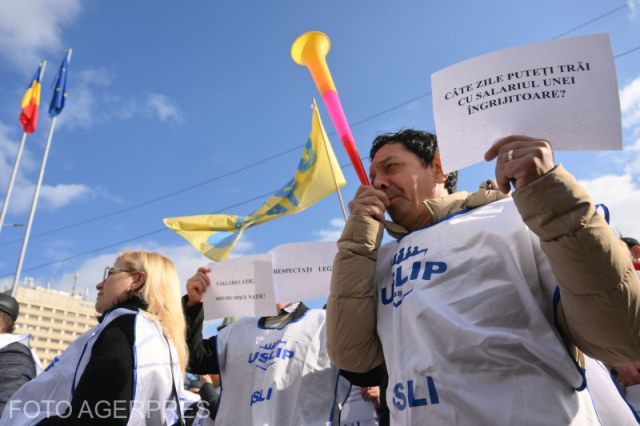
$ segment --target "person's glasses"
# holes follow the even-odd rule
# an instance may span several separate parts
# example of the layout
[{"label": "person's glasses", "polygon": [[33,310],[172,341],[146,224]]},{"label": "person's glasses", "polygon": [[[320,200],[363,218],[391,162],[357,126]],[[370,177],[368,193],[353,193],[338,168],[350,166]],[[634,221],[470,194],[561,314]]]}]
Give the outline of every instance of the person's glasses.
[{"label": "person's glasses", "polygon": [[136,272],[135,270],[123,268],[110,267],[106,267],[104,271],[103,281],[106,281],[109,277],[111,275],[118,272],[127,272],[131,273]]}]

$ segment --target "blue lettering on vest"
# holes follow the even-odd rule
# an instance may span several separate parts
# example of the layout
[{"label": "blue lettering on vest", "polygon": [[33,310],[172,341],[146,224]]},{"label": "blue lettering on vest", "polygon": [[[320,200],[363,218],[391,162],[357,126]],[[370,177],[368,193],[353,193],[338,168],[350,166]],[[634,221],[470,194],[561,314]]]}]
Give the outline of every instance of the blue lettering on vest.
[{"label": "blue lettering on vest", "polygon": [[[440,403],[440,402],[435,382],[431,376],[426,376],[425,378],[427,395],[422,396],[416,396],[416,387],[413,380],[411,379],[406,382],[406,387],[404,382],[396,384],[393,388],[393,404],[397,411],[404,411],[407,407],[412,408],[430,405],[427,400],[427,396],[432,406]],[[424,387],[420,387],[420,389],[424,389]]]},{"label": "blue lettering on vest", "polygon": [[294,357],[294,351],[285,348],[286,341],[280,339],[264,345],[259,346],[257,351],[249,353],[248,364],[255,364],[256,367],[265,371],[278,360],[282,360],[286,361]]},{"label": "blue lettering on vest", "polygon": [[414,389],[414,384],[413,380],[409,380],[407,383],[408,395],[407,394],[408,402],[410,407],[424,406],[428,404],[426,398],[416,398],[414,394],[415,390]]},{"label": "blue lettering on vest", "polygon": [[394,392],[393,403],[397,410],[399,411],[403,411],[406,407],[406,399],[404,393],[404,388],[402,383],[399,383],[394,386]]},{"label": "blue lettering on vest", "polygon": [[271,387],[266,390],[266,395],[264,391],[265,390],[260,389],[253,392],[250,399],[250,406],[252,406],[257,403],[270,400],[270,399],[272,395],[272,389]]},{"label": "blue lettering on vest", "polygon": [[413,287],[408,290],[401,288],[410,282],[412,283],[418,279],[422,270],[422,275],[421,279],[426,281],[431,280],[435,274],[444,274],[447,270],[447,266],[446,262],[416,261],[411,264],[411,270],[409,274],[403,276],[403,265],[398,265],[392,273],[393,277],[390,288],[387,286],[381,288],[380,302],[384,305],[392,304],[396,308],[400,306],[405,298],[413,291]]},{"label": "blue lettering on vest", "polygon": [[49,371],[54,365],[60,361],[60,359],[57,355],[46,368],[44,371]]}]

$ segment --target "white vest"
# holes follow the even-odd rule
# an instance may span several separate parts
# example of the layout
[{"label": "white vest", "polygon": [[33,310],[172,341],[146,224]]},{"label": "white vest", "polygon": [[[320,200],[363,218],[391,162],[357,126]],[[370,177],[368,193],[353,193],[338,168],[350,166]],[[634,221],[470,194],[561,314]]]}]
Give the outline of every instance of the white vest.
[{"label": "white vest", "polygon": [[389,387],[386,395],[393,424],[416,425],[580,425],[599,424],[587,391],[579,392],[585,385],[584,377],[566,350],[554,323],[552,296],[557,284],[537,238],[525,225],[511,200],[504,200],[467,212],[462,212],[432,226],[412,232],[397,242],[389,243],[380,249],[377,262],[376,281],[378,296],[378,329],[389,373]]},{"label": "white vest", "polygon": [[21,335],[14,334],[2,333],[0,336],[0,350],[4,348],[9,345],[17,342],[29,348],[32,358],[34,361],[36,369],[36,375],[41,373],[42,369],[40,360],[36,352],[31,348],[30,343],[31,334],[19,334]]},{"label": "white vest", "polygon": [[[169,348],[159,325],[143,313],[121,308],[108,313],[102,322],[79,337],[36,378],[21,387],[7,404],[0,420],[0,425],[33,425],[45,418],[53,416],[64,416],[69,407],[77,385],[90,359],[92,348],[101,332],[114,320],[122,315],[135,315],[134,370],[134,383],[129,425],[155,425],[172,424],[176,421],[175,400],[172,394]],[[93,408],[87,404],[79,409],[85,415],[113,417],[123,413],[124,401],[118,402],[106,401]],[[183,388],[183,381],[175,348],[171,345],[172,358],[174,362],[173,371],[178,391]]]},{"label": "white vest", "polygon": [[629,426],[638,425],[639,420],[636,420],[634,409],[630,405],[621,395],[609,371],[602,363],[591,358],[585,355],[585,366],[588,389],[593,401],[598,416],[602,426]]},{"label": "white vest", "polygon": [[325,312],[321,310],[308,310],[302,317],[281,328],[259,328],[257,318],[244,318],[222,330],[217,338],[218,360],[220,368],[222,392],[215,425],[276,425],[280,426],[325,425],[331,421],[338,376],[338,372],[329,359],[326,349]]}]

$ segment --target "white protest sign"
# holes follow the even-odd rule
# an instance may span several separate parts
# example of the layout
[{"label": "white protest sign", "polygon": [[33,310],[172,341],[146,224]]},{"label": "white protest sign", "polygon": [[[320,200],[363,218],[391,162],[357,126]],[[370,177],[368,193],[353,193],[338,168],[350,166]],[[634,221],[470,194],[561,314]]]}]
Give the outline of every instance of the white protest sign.
[{"label": "white protest sign", "polygon": [[326,297],[329,293],[331,273],[334,258],[337,252],[337,242],[321,242],[287,244],[276,247],[271,252],[273,260],[273,278],[276,302],[291,302],[316,299]]},{"label": "white protest sign", "polygon": [[352,385],[346,401],[344,401],[342,409],[340,413],[340,426],[356,425],[369,426],[379,424],[376,420],[377,416],[376,410],[373,402],[365,400],[362,395],[362,388],[356,385]]},{"label": "white protest sign", "polygon": [[432,74],[431,79],[435,125],[444,171],[454,171],[483,160],[483,153],[500,138],[511,135],[524,135],[547,139],[554,150],[610,150],[622,148],[620,108],[617,82],[611,47],[608,35],[600,34],[559,40],[508,49],[473,58]]},{"label": "white protest sign", "polygon": [[204,296],[204,315],[206,320],[221,318],[228,316],[269,316],[276,315],[272,276],[272,263],[271,254],[261,254],[259,255],[247,256],[209,264],[211,270],[210,277],[211,281],[210,286]]}]

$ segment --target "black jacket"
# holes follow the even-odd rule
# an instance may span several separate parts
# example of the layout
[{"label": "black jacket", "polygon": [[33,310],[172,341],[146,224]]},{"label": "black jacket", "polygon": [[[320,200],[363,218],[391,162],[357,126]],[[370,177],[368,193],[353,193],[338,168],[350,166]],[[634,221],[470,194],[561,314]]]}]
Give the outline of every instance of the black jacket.
[{"label": "black jacket", "polygon": [[5,405],[12,396],[22,385],[35,377],[36,373],[36,367],[29,348],[21,343],[17,342],[8,345],[0,350],[0,415],[1,415]]},{"label": "black jacket", "polygon": [[[66,413],[61,417],[50,417],[41,421],[38,425],[87,425],[126,425],[130,413],[131,397],[133,392],[134,350],[135,334],[134,336],[135,315],[123,315],[110,322],[100,334],[92,349],[89,361],[79,381],[74,395],[71,401],[71,413]],[[112,308],[126,308],[136,311],[147,307],[138,299],[130,299]],[[97,404],[101,401],[117,401],[117,418],[103,415],[113,407],[104,408],[102,414],[99,407],[106,407],[105,403]],[[101,322],[104,315],[100,318]]]}]

